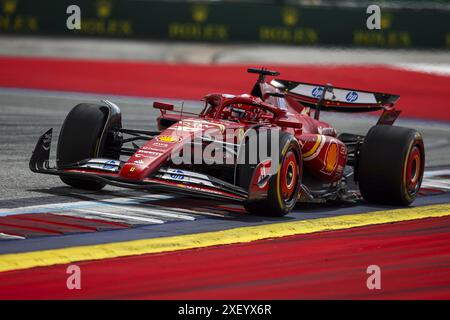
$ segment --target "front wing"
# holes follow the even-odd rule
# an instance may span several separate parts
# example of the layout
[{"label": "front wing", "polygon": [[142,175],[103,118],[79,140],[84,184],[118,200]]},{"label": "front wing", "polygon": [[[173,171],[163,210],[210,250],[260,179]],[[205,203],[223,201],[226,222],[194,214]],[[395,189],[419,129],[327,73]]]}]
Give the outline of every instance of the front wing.
[{"label": "front wing", "polygon": [[58,168],[50,166],[50,149],[52,138],[52,128],[40,137],[36,145],[29,163],[29,166],[32,172],[92,180],[115,186],[126,188],[141,190],[149,190],[166,191],[203,197],[230,201],[243,202],[247,200],[248,196],[248,192],[241,188],[229,183],[208,175],[185,171],[182,172],[183,179],[180,178],[181,172],[174,172],[169,169],[161,169],[151,176],[140,181],[128,180],[121,177],[118,174],[121,161],[108,159],[86,159],[73,164]]}]

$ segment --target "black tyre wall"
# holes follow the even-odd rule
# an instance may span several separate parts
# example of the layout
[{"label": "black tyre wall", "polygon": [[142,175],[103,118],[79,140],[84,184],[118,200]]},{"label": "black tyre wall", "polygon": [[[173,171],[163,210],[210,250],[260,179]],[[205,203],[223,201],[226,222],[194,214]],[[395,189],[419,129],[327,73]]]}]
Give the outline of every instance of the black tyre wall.
[{"label": "black tyre wall", "polygon": [[365,138],[360,154],[357,169],[357,177],[361,194],[366,201],[377,203],[397,205],[408,205],[416,198],[416,194],[408,194],[405,182],[405,163],[411,149],[416,145],[420,150],[422,159],[421,163],[419,187],[422,180],[425,158],[423,142],[421,135],[415,130],[406,128],[386,125],[378,125],[371,128]]},{"label": "black tyre wall", "polygon": [[[82,160],[97,157],[101,157],[102,153],[102,135],[108,116],[108,109],[104,106],[92,104],[79,104],[72,109],[67,116],[64,122],[59,136],[57,148],[57,165],[59,168],[70,165]],[[61,176],[61,180],[67,184],[77,188],[93,190],[98,190],[104,187],[104,184],[94,181]]]}]

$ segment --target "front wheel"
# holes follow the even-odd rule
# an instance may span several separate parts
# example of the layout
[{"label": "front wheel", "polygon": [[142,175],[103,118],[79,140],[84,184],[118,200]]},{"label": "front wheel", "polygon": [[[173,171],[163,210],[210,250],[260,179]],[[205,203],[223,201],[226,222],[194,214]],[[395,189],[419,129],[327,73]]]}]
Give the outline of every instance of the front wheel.
[{"label": "front wheel", "polygon": [[[277,131],[279,138],[277,142],[279,143],[278,154],[273,156],[278,157],[278,167],[275,174],[271,176],[268,182],[268,188],[267,197],[245,202],[244,206],[248,212],[258,215],[272,216],[279,217],[288,214],[294,207],[297,201],[301,186],[302,170],[302,155],[300,145],[294,136],[286,132]],[[242,165],[240,169],[240,177],[246,177],[248,186],[249,181],[249,177],[253,177],[255,170],[255,166]],[[268,130],[269,136],[275,132]],[[266,143],[258,140],[258,144]],[[260,162],[265,159],[259,159]]]},{"label": "front wheel", "polygon": [[[83,103],[76,106],[69,112],[63,124],[60,134],[57,147],[57,166],[61,168],[72,165],[80,161],[92,158],[107,156],[112,159],[119,159],[119,153],[112,153],[108,150],[106,128],[111,111],[108,107],[100,105]],[[101,190],[105,185],[104,183],[87,179],[60,176],[61,180],[66,184],[76,188],[90,190]],[[120,109],[115,110],[114,125],[121,128]]]}]

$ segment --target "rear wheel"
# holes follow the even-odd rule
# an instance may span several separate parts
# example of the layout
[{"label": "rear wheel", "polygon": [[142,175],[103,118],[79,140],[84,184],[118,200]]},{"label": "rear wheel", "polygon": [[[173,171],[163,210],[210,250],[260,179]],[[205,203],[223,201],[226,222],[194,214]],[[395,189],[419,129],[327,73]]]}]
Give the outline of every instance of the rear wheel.
[{"label": "rear wheel", "polygon": [[358,164],[358,177],[361,194],[366,201],[377,203],[397,205],[409,205],[414,201],[420,188],[423,176],[425,159],[423,140],[419,132],[407,128],[384,125],[378,125],[371,128],[365,138],[360,154],[360,158]]},{"label": "rear wheel", "polygon": [[[279,153],[274,157],[278,157],[279,162],[277,170],[275,174],[271,176],[268,182],[268,190],[267,197],[246,202],[244,206],[249,213],[270,216],[283,216],[290,212],[296,204],[301,185],[302,169],[302,160],[301,149],[298,142],[293,135],[279,130]],[[245,187],[249,188],[257,165],[241,164],[238,169],[238,184]],[[245,146],[247,155],[249,148],[248,142]],[[258,159],[258,164],[266,159]],[[267,150],[271,150],[269,141]],[[274,131],[268,131],[269,135]],[[261,144],[259,138],[257,143]]]},{"label": "rear wheel", "polygon": [[[106,137],[104,131],[108,116],[109,111],[107,107],[94,104],[79,104],[72,109],[67,116],[64,122],[59,136],[57,150],[57,166],[61,168],[75,164],[79,161],[102,156],[105,150],[105,143]],[[100,190],[106,185],[101,182],[64,176],[60,176],[61,180],[66,184],[77,188],[91,190]]]}]

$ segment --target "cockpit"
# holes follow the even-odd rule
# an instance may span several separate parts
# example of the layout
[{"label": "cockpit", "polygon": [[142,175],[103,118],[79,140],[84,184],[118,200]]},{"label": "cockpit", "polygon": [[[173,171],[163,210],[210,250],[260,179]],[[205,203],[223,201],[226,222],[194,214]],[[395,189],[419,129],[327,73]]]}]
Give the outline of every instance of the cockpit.
[{"label": "cockpit", "polygon": [[205,107],[201,113],[202,117],[213,119],[219,119],[238,122],[260,123],[273,120],[275,115],[283,111],[282,110],[257,99],[244,96],[237,96],[227,97],[224,99],[218,95],[206,97]]}]

